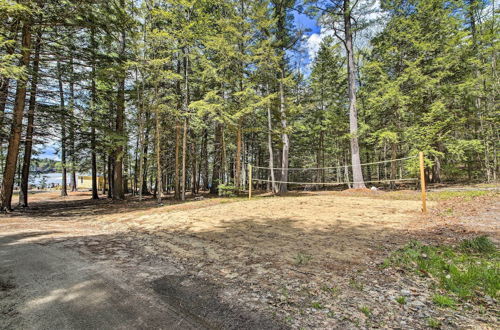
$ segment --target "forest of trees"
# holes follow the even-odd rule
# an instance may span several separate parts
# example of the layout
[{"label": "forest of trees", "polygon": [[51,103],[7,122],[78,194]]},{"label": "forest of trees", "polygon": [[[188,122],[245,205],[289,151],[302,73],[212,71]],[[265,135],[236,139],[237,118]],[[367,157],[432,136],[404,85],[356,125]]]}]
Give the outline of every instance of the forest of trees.
[{"label": "forest of trees", "polygon": [[[92,198],[98,199],[96,176],[106,177],[108,197],[120,200],[130,193],[141,196],[154,194],[161,201],[162,192],[173,193],[176,199],[184,200],[187,194],[207,190],[216,193],[220,183],[241,188],[247,184],[246,164],[280,169],[268,173],[274,181],[288,181],[289,168],[346,166],[346,177],[361,189],[369,174],[359,164],[409,157],[424,151],[427,161],[426,177],[430,182],[453,181],[496,181],[498,177],[499,122],[497,56],[499,48],[499,24],[494,1],[486,0],[317,0],[141,0],[0,0],[0,160],[2,168],[1,209],[11,209],[14,181],[20,180],[19,205],[28,206],[28,179],[35,146],[49,143],[58,147],[64,174],[63,191],[76,188],[76,172],[92,172],[94,184]],[[308,32],[294,26],[294,15],[309,15],[330,34],[322,39],[319,51],[308,66],[300,61]],[[270,184],[275,193],[286,192],[287,184]]]}]

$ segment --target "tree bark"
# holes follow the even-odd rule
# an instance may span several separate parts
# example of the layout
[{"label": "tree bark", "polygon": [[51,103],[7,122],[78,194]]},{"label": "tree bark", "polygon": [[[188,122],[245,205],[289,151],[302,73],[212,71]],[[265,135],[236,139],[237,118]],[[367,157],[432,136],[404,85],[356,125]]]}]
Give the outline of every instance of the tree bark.
[{"label": "tree bark", "polygon": [[218,194],[218,186],[221,182],[221,170],[223,154],[222,149],[222,141],[221,143],[222,137],[222,124],[218,122],[215,123],[214,146],[214,156],[212,172],[212,181],[210,189],[211,194]]},{"label": "tree bark", "polygon": [[352,36],[351,21],[351,13],[350,0],[344,0],[343,7],[345,38],[345,46],[347,54],[348,82],[349,110],[349,120],[351,153],[351,157],[353,176],[353,188],[358,189],[365,188],[361,166],[359,145],[358,140],[358,130],[356,98],[356,68],[354,58],[354,52]]},{"label": "tree bark", "polygon": [[[156,189],[158,205],[162,203],[162,178],[161,155],[161,143],[160,139],[161,123],[159,110],[158,105],[155,105],[155,135],[156,145],[155,149],[156,153],[156,165],[157,169],[156,184]],[[157,94],[157,90],[155,87],[155,98],[158,98]]]},{"label": "tree bark", "polygon": [[289,152],[290,144],[289,140],[289,136],[287,132],[287,119],[285,105],[284,85],[283,81],[285,77],[284,70],[284,64],[281,70],[281,78],[279,83],[280,105],[281,124],[283,132],[282,133],[282,151],[281,174],[280,181],[283,181],[280,185],[280,193],[285,193],[287,190],[287,183],[285,183],[288,179],[288,172]]},{"label": "tree bark", "polygon": [[102,192],[103,195],[106,194],[107,188],[108,176],[107,165],[107,161],[106,156],[104,153],[102,156],[103,169],[102,170],[103,181]]},{"label": "tree bark", "polygon": [[178,200],[179,200],[181,195],[180,192],[180,177],[179,179],[180,165],[179,157],[180,149],[180,126],[178,121],[176,121],[176,127],[175,132],[176,136],[175,141],[175,166],[174,181],[175,189],[174,198]]},{"label": "tree bark", "polygon": [[182,170],[181,181],[181,200],[183,201],[185,200],[186,188],[186,164],[187,158],[186,160],[187,152],[187,134],[188,126],[187,117],[185,117],[184,120],[183,129],[182,150],[182,167],[181,172]]},{"label": "tree bark", "polygon": [[[93,27],[91,30],[92,64],[91,79],[91,142],[91,165],[92,187],[92,199],[95,200],[99,199],[98,193],[97,176],[97,155],[96,146],[97,148],[96,139],[96,118],[95,109],[97,101],[96,78],[96,64],[95,53],[97,49],[97,45],[95,39],[95,32]],[[105,174],[103,172],[103,179],[105,178]]]},{"label": "tree bark", "polygon": [[124,194],[128,194],[129,192],[129,166],[130,156],[128,150],[128,135],[126,125],[126,123],[124,123],[124,134],[125,142],[124,140],[125,146],[125,150],[124,150],[122,162],[123,162],[123,188]]},{"label": "tree bark", "polygon": [[392,143],[391,146],[391,172],[390,176],[391,178],[390,185],[390,189],[395,189],[396,187],[395,181],[393,180],[396,180],[397,172],[397,164],[395,160],[397,159],[397,145],[396,143]]},{"label": "tree bark", "polygon": [[183,139],[182,162],[182,171],[181,194],[181,200],[184,201],[186,192],[186,183],[187,147],[188,122],[189,92],[189,66],[188,51],[186,47],[183,48],[184,80],[183,111],[184,115],[183,134]]},{"label": "tree bark", "polygon": [[[23,114],[24,110],[26,94],[26,79],[19,79],[17,83],[15,102],[13,110],[13,117],[6,159],[5,167],[3,175],[2,187],[0,193],[1,204],[0,209],[5,210],[11,210],[11,201],[12,197],[14,180],[16,169],[16,165],[19,152],[19,147],[21,135]],[[26,20],[23,25],[22,31],[21,58],[20,67],[28,67],[30,59],[31,41],[31,22]]]},{"label": "tree bark", "polygon": [[[9,90],[11,79],[4,77],[0,77],[0,148],[3,144],[4,134],[4,118],[6,105],[9,93]],[[6,45],[6,55],[10,55],[14,54],[15,50],[15,45]],[[12,39],[15,39],[18,33],[18,24],[12,24],[13,28],[11,32]]]},{"label": "tree bark", "polygon": [[63,85],[62,76],[62,70],[61,65],[58,59],[57,66],[58,77],[59,87],[60,107],[61,123],[61,155],[62,173],[61,192],[61,196],[67,196],[67,176],[66,178],[67,173],[66,154],[66,125],[65,102]]},{"label": "tree bark", "polygon": [[206,127],[204,130],[203,136],[202,151],[201,149],[202,156],[200,161],[202,164],[202,168],[200,171],[201,174],[202,172],[203,189],[206,190],[208,189],[209,168],[208,149],[208,130]]},{"label": "tree bark", "polygon": [[77,191],[76,165],[77,160],[76,156],[75,139],[75,133],[74,112],[75,102],[74,83],[74,79],[73,58],[70,54],[70,64],[69,62],[70,68],[70,112],[71,116],[70,121],[70,137],[69,135],[70,143],[71,165],[70,181],[71,191],[73,192]]},{"label": "tree bark", "polygon": [[19,198],[19,206],[24,207],[28,207],[28,188],[29,182],[30,166],[32,151],[34,127],[34,121],[36,106],[36,97],[37,91],[41,43],[41,32],[38,32],[35,45],[35,50],[32,68],[32,73],[30,95],[28,110],[28,118],[25,142],[25,149],[23,159],[22,174]]},{"label": "tree bark", "polygon": [[148,165],[147,165],[149,145],[149,135],[151,126],[150,123],[150,111],[146,108],[144,106],[145,116],[145,129],[144,142],[143,157],[142,164],[143,162],[142,181],[141,195],[146,196],[151,195],[150,190],[149,192],[147,183],[148,175]]},{"label": "tree bark", "polygon": [[4,132],[3,133],[4,120],[6,104],[9,92],[10,79],[8,78],[2,78],[4,77],[0,78],[0,146],[3,142],[3,138]]},{"label": "tree bark", "polygon": [[194,196],[197,192],[197,168],[196,139],[193,130],[189,130],[191,131],[190,137],[191,135],[191,143],[190,141],[191,149],[191,179],[191,191]]},{"label": "tree bark", "polygon": [[[272,126],[271,107],[272,106],[268,105],[267,110],[268,132],[268,141],[269,163],[270,170],[271,184],[271,189],[274,194],[278,193],[275,180],[274,165],[274,156],[272,144]],[[268,88],[268,95],[269,93],[269,86]]]},{"label": "tree bark", "polygon": [[239,190],[239,189],[241,185],[241,153],[242,145],[241,147],[242,141],[242,130],[241,126],[242,126],[241,120],[238,124],[237,131],[236,147],[235,164],[235,178],[234,182],[237,189]]},{"label": "tree bark", "polygon": [[114,191],[114,174],[113,176],[114,168],[114,162],[113,157],[114,156],[110,155],[108,157],[108,184],[107,197],[109,198],[113,198],[114,194],[113,189]]},{"label": "tree bark", "polygon": [[[117,200],[121,200],[125,199],[123,179],[123,160],[125,149],[124,151],[123,141],[118,141],[115,151],[114,164],[114,179],[113,199]],[[121,67],[118,87],[116,114],[116,134],[121,138],[125,137],[124,126],[125,100],[125,74],[126,76],[125,68]],[[123,29],[120,35],[120,60],[119,64],[123,67],[125,60],[125,53],[126,41],[125,30]],[[120,4],[122,8],[125,8],[125,0],[120,0]]]}]

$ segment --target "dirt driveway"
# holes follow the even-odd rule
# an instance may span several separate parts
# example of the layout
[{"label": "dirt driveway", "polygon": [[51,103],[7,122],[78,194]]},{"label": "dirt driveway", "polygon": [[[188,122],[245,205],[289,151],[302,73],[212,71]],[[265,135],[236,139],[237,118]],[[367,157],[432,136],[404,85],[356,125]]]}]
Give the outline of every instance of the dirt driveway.
[{"label": "dirt driveway", "polygon": [[[0,271],[4,288],[0,309],[16,308],[16,312],[11,310],[10,320],[5,319],[0,323],[3,329],[13,328],[26,329],[123,329],[130,328],[183,329],[196,329],[203,328],[197,321],[177,311],[157,298],[150,289],[137,283],[126,281],[119,271],[101,264],[91,263],[72,250],[64,249],[56,245],[40,245],[28,240],[44,234],[43,232],[0,236]],[[10,288],[4,285],[10,283]]]}]

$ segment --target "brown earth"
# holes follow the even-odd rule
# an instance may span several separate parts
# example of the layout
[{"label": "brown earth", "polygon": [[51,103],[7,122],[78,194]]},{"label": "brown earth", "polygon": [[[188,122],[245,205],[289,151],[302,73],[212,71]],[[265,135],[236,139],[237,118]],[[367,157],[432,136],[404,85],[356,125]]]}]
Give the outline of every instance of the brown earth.
[{"label": "brown earth", "polygon": [[[405,327],[424,328],[429,317],[441,319],[446,327],[493,327],[498,323],[487,314],[478,316],[472,311],[443,311],[429,304],[430,291],[426,283],[414,283],[395,270],[381,270],[376,267],[389,253],[412,239],[449,244],[468,235],[487,234],[498,241],[499,235],[500,198],[497,192],[467,199],[454,198],[429,202],[430,213],[421,215],[418,191],[391,192],[349,191],[342,192],[313,192],[293,193],[285,197],[258,197],[251,200],[214,198],[180,204],[167,199],[164,206],[158,206],[150,199],[140,202],[134,198],[118,203],[103,199],[93,203],[86,192],[73,193],[63,199],[57,193],[31,194],[32,207],[0,217],[0,236],[26,234],[20,241],[76,249],[87,259],[124,270],[123,277],[139,278],[167,300],[184,306],[193,302],[192,292],[206,292],[206,287],[215,287],[216,303],[212,298],[207,305],[215,306],[211,314],[206,310],[211,307],[194,308],[215,322],[222,309],[245,309],[271,316],[293,328]],[[400,306],[394,300],[403,289],[412,291],[408,306]],[[180,272],[174,276],[165,270],[167,264]],[[364,305],[372,310],[370,317],[361,311]],[[179,283],[174,290],[168,283]]]}]

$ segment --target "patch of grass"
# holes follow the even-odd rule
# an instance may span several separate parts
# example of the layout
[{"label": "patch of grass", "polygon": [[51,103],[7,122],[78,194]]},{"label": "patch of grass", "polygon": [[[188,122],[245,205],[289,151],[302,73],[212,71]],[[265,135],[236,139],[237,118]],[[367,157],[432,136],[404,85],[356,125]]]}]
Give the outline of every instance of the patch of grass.
[{"label": "patch of grass", "polygon": [[312,308],[318,309],[322,309],[325,307],[319,302],[312,302],[311,305]]},{"label": "patch of grass", "polygon": [[402,305],[405,305],[407,301],[406,297],[402,296],[400,296],[395,299],[396,301],[397,302]]},{"label": "patch of grass", "polygon": [[370,317],[371,313],[371,309],[367,306],[362,306],[358,309],[367,317]]},{"label": "patch of grass", "polygon": [[496,247],[491,241],[488,237],[483,235],[472,239],[466,239],[461,242],[460,246],[461,250],[467,253],[490,254],[496,252]]},{"label": "patch of grass", "polygon": [[443,211],[443,213],[444,215],[448,216],[452,216],[453,214],[453,208],[449,208]]},{"label": "patch of grass", "polygon": [[440,321],[430,317],[427,319],[427,323],[428,327],[435,329],[440,329],[441,327],[441,323]]},{"label": "patch of grass", "polygon": [[429,192],[428,196],[429,200],[435,201],[446,200],[454,198],[459,197],[463,198],[468,201],[473,199],[474,197],[478,197],[492,194],[492,191],[478,190],[466,190],[464,191],[443,191]]},{"label": "patch of grass", "polygon": [[351,278],[349,282],[349,286],[360,291],[362,291],[364,289],[364,285],[363,283],[359,281],[354,278]]},{"label": "patch of grass", "polygon": [[294,263],[297,265],[303,265],[307,264],[312,260],[312,256],[305,254],[301,252],[299,252],[295,257]]},{"label": "patch of grass", "polygon": [[292,324],[293,318],[291,316],[287,316],[285,317],[284,318],[284,322],[288,324]]},{"label": "patch of grass", "polygon": [[339,294],[340,293],[340,289],[337,287],[335,287],[323,286],[322,289],[324,291],[331,294],[331,295],[335,296]]},{"label": "patch of grass", "polygon": [[433,278],[436,282],[438,287],[447,291],[462,300],[474,300],[485,295],[497,298],[500,291],[500,253],[494,244],[485,235],[475,238],[462,241],[458,247],[446,246],[429,246],[413,241],[403,248],[395,252],[392,256],[388,258],[386,264],[400,267],[407,270],[415,272],[421,276]]},{"label": "patch of grass", "polygon": [[436,294],[435,294],[432,299],[435,304],[441,307],[454,307],[456,304],[455,300],[452,298],[444,295]]}]

